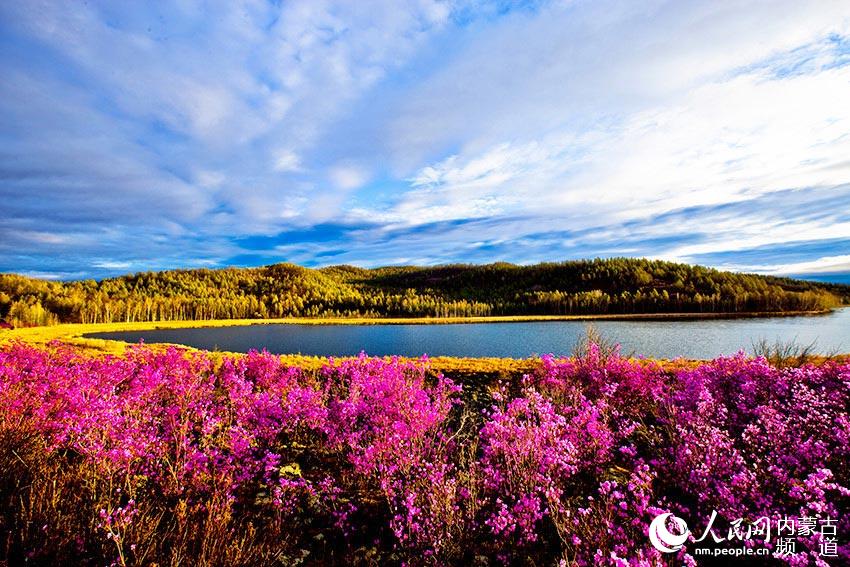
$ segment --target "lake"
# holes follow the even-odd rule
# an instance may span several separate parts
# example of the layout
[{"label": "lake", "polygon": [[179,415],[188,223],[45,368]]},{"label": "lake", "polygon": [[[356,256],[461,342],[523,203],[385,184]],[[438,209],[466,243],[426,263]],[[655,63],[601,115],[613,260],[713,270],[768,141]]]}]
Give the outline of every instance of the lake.
[{"label": "lake", "polygon": [[[132,342],[139,341],[177,343],[203,349],[245,352],[251,349],[262,349],[281,354],[297,353],[322,356],[357,355],[361,350],[373,355],[391,355],[418,356],[499,357],[521,358],[544,353],[569,354],[578,340],[584,335],[589,321],[548,321],[542,322],[487,323],[424,325],[316,325],[280,324],[99,333],[86,336]],[[739,319],[596,321],[592,324],[606,339],[621,343],[624,352],[659,358],[711,358],[723,354],[732,354],[741,349],[750,351],[754,342],[764,338],[770,342],[794,340],[805,345],[815,342],[818,352],[850,352],[850,308],[844,308],[827,315]]]}]

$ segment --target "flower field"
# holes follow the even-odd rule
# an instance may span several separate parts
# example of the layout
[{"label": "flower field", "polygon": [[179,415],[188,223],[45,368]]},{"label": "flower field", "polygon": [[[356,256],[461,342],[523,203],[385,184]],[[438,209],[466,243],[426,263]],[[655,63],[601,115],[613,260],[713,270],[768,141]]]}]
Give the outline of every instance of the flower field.
[{"label": "flower field", "polygon": [[[242,357],[134,346],[121,356],[93,356],[66,346],[34,347],[19,343],[0,348],[0,565],[322,565],[326,564],[497,565],[654,565],[706,563],[694,547],[768,549],[765,559],[797,565],[843,565],[850,559],[850,362],[828,362],[785,369],[742,355],[679,368],[604,353],[593,345],[581,359],[542,357],[523,377],[454,380],[431,371],[427,358],[417,362],[365,357],[329,361],[317,370],[286,366],[278,356],[254,352]],[[647,535],[652,519],[667,511],[687,522],[692,534],[683,548],[666,553],[653,546]],[[713,536],[698,542],[714,515]]]}]

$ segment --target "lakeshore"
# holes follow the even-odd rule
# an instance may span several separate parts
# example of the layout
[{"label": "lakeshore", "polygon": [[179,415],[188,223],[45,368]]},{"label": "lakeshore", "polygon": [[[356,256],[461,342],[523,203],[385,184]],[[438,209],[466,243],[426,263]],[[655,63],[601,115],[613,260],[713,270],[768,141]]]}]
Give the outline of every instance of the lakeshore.
[{"label": "lakeshore", "polygon": [[[45,344],[56,341],[96,353],[121,355],[130,344],[136,343],[138,339],[130,341],[111,340],[94,336],[104,333],[124,333],[133,332],[194,330],[291,325],[300,328],[315,326],[348,326],[357,327],[383,325],[475,325],[481,328],[481,324],[578,322],[612,324],[606,322],[623,321],[633,325],[641,321],[664,322],[709,321],[727,319],[731,322],[749,318],[809,316],[829,316],[829,313],[796,312],[779,314],[773,313],[728,314],[665,314],[571,316],[529,316],[450,318],[389,318],[385,319],[315,318],[247,319],[200,321],[165,321],[89,324],[64,324],[52,326],[20,328],[0,331],[0,342],[20,340],[29,344]],[[529,368],[527,357],[471,356],[431,356],[431,363],[434,370],[446,372],[522,372]],[[308,368],[318,367],[328,356],[311,355],[282,354],[283,360],[290,364]],[[155,341],[145,338],[146,344],[159,348],[169,344],[196,351],[180,339],[159,340]],[[244,349],[232,349],[222,345],[221,352],[237,354],[244,353]],[[742,338],[741,349],[748,346]],[[522,332],[522,326],[517,326],[517,332]],[[648,357],[662,360],[666,357]],[[390,354],[405,354],[399,351]]]}]

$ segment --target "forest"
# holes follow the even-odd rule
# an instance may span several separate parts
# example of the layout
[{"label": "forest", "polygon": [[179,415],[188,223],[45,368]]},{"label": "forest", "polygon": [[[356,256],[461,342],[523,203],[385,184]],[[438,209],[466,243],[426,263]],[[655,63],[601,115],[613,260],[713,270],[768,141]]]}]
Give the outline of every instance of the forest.
[{"label": "forest", "polygon": [[426,267],[403,266],[368,269],[344,265],[313,269],[286,263],[254,268],[199,269],[140,273],[100,280],[49,281],[12,274],[0,274],[0,319],[14,326],[50,325],[60,323],[85,323],[299,317],[436,317],[669,313],[718,313],[822,311],[850,302],[850,286],[723,271],[699,266],[644,259],[614,258],[525,265],[504,263]]}]

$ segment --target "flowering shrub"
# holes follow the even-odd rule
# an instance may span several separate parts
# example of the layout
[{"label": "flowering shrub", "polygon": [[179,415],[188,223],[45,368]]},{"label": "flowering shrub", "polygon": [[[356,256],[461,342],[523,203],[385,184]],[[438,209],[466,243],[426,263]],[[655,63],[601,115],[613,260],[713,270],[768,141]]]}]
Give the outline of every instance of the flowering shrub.
[{"label": "flowering shrub", "polygon": [[433,386],[426,385],[427,357],[418,364],[401,362],[396,358],[387,361],[361,356],[324,369],[324,377],[333,392],[328,401],[328,434],[333,443],[345,452],[356,473],[375,482],[386,500],[390,512],[389,527],[402,546],[430,557],[441,557],[452,544],[453,529],[460,528],[456,520],[459,510],[457,500],[458,482],[453,464],[449,460],[452,448],[445,425],[453,408],[458,402],[459,386],[440,375]]},{"label": "flowering shrub", "polygon": [[[795,565],[848,563],[850,555],[850,362],[780,368],[742,354],[687,367],[667,368],[653,362],[628,359],[590,345],[581,359],[542,357],[524,377],[467,391],[456,381],[430,371],[428,362],[360,357],[327,363],[317,372],[288,366],[267,352],[228,357],[206,353],[133,347],[120,357],[95,357],[58,344],[45,349],[10,343],[0,348],[0,533],[0,564],[174,564],[223,565],[391,563],[422,564],[481,564],[654,565],[696,562],[688,550],[712,514],[739,530],[750,529],[763,518],[792,525],[799,535],[794,554],[781,552],[774,539],[764,543],[776,559]],[[693,530],[688,545],[669,556],[651,546],[646,533],[652,519],[667,511],[684,519]],[[835,531],[835,549],[825,549],[826,536],[805,527],[828,518]]]},{"label": "flowering shrub", "polygon": [[578,446],[575,432],[566,416],[558,413],[553,404],[537,392],[530,390],[525,396],[511,400],[504,409],[494,408],[481,432],[483,475],[485,487],[494,504],[494,509],[484,523],[499,537],[515,535],[520,543],[535,542],[538,537],[538,523],[546,513],[555,514],[563,512],[561,502],[578,469]]}]

